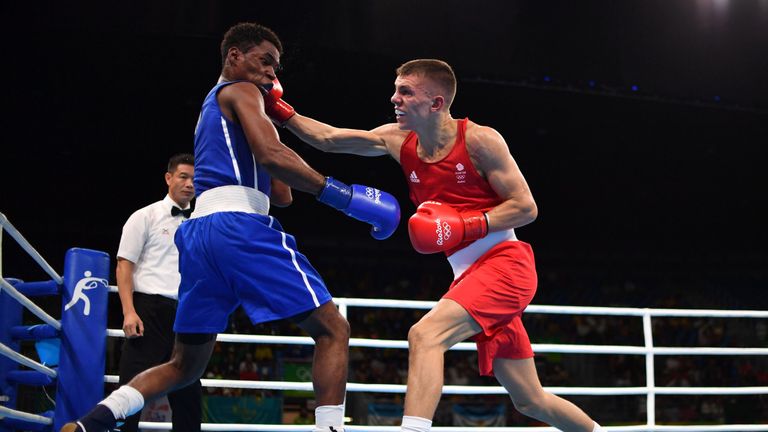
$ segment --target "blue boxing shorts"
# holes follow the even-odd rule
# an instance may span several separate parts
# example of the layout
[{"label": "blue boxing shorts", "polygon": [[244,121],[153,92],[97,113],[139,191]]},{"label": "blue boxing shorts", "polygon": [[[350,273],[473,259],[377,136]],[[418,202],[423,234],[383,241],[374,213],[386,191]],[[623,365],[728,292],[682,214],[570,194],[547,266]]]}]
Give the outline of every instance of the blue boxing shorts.
[{"label": "blue boxing shorts", "polygon": [[241,212],[218,212],[203,217],[190,219],[181,224],[175,235],[175,242],[179,252],[179,268],[181,275],[174,331],[178,333],[220,333],[226,329],[229,315],[241,304],[253,324],[287,318],[316,308],[332,299],[322,279],[303,254],[298,253],[294,237],[284,232],[278,221],[272,216]]}]

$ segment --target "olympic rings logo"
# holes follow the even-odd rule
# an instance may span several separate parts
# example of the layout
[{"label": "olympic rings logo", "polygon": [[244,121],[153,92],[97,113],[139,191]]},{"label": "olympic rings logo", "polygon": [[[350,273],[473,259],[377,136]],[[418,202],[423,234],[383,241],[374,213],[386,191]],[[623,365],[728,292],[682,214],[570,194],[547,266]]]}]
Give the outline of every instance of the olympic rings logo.
[{"label": "olympic rings logo", "polygon": [[367,198],[374,201],[375,203],[380,204],[381,191],[377,189],[370,187],[366,187],[365,193],[366,193]]},{"label": "olympic rings logo", "polygon": [[435,222],[436,222],[436,228],[435,232],[437,236],[436,244],[442,246],[451,236],[451,227],[449,223],[442,220],[438,218]]}]

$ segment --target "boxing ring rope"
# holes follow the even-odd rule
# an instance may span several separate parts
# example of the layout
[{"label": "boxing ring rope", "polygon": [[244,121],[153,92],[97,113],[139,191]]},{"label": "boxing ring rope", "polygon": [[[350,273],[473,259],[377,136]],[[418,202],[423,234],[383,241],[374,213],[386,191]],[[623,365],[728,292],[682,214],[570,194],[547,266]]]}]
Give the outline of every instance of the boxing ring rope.
[{"label": "boxing ring rope", "polygon": [[[745,348],[698,347],[657,347],[653,345],[651,321],[652,317],[707,317],[768,319],[768,311],[747,310],[737,311],[702,309],[672,309],[530,305],[525,313],[619,316],[642,317],[645,346],[559,344],[532,344],[535,353],[604,354],[618,354],[641,355],[646,357],[646,386],[626,387],[544,387],[547,391],[560,395],[591,395],[596,396],[647,395],[647,422],[643,425],[606,427],[611,431],[768,431],[768,425],[655,425],[655,395],[749,395],[768,394],[768,386],[720,387],[656,387],[654,377],[654,356],[662,355],[768,355],[768,348],[749,347]],[[274,390],[291,390],[312,391],[312,382],[260,381],[201,379],[204,387]],[[350,307],[421,309],[431,309],[438,302],[401,300],[350,298],[334,298],[335,303],[346,318]],[[232,343],[313,345],[313,341],[310,337],[262,335],[219,334],[216,341]],[[506,390],[500,386],[474,386],[444,385],[442,394],[485,395],[507,395]],[[406,393],[406,385],[382,384],[347,383],[347,392]],[[350,347],[408,349],[408,341],[350,338]],[[311,427],[272,425],[238,425],[231,425],[235,430],[258,431],[310,430]],[[507,427],[473,428],[472,431],[557,431],[553,428]],[[399,431],[399,427],[346,425],[345,431]],[[170,423],[154,422],[142,422],[141,426],[150,429],[170,429]],[[474,343],[459,343],[451,349],[459,351],[475,351]],[[433,431],[460,431],[468,428],[446,427],[433,427]],[[121,329],[107,329],[109,337],[124,337]],[[233,430],[220,428],[214,424],[205,424],[202,430]],[[115,375],[107,375],[104,382],[117,383],[119,378]],[[111,286],[110,291],[117,292],[117,287]]]},{"label": "boxing ring rope", "polygon": [[[0,212],[0,238],[1,240],[3,229],[16,240],[19,245],[34,259],[52,279],[58,285],[63,285],[63,279],[31,245],[9,221],[5,215]],[[47,324],[52,326],[58,330],[61,328],[61,324],[19,292],[2,277],[2,248],[0,247],[0,290],[6,291],[9,295],[15,299]],[[3,245],[0,240],[0,246]]]},{"label": "boxing ring rope", "polygon": [[[550,392],[561,395],[593,395],[598,396],[647,395],[647,415],[645,424],[606,427],[611,431],[768,431],[768,424],[690,425],[656,425],[655,395],[745,395],[768,394],[768,387],[659,387],[655,386],[654,357],[660,355],[767,355],[768,348],[672,347],[655,347],[653,342],[651,321],[655,317],[768,318],[768,311],[736,311],[560,306],[532,305],[527,308],[526,313],[631,316],[642,318],[644,341],[642,346],[616,345],[532,344],[536,353],[623,354],[644,356],[646,364],[646,385],[631,387],[544,387]],[[62,324],[74,314],[65,315],[70,306],[84,295],[78,290],[91,289],[94,294],[85,295],[87,307],[93,306],[96,312],[106,314],[106,291],[117,292],[116,287],[104,284],[104,300],[98,300],[96,286],[86,285],[94,280],[105,281],[108,266],[104,267],[104,253],[94,251],[100,267],[91,278],[91,269],[96,265],[88,261],[73,268],[65,261],[65,277],[58,276],[0,212],[0,226],[7,230],[51,277],[52,281],[25,284],[50,291],[51,285],[62,291],[62,301],[73,299],[64,309],[61,323],[44,313],[36,315],[56,330],[61,329],[63,340],[69,327]],[[348,316],[348,308],[382,308],[431,309],[437,302],[423,301],[348,298],[335,298],[336,303],[343,316]],[[205,387],[277,390],[293,390],[312,391],[312,384],[307,382],[229,380],[201,379]],[[217,341],[237,343],[314,345],[312,339],[307,337],[229,334],[219,334]],[[201,426],[203,431],[312,431],[312,425],[220,424],[205,423]],[[60,381],[83,372],[68,369],[65,375],[63,365],[56,371],[18,354],[5,344],[0,344],[0,354],[31,368],[37,372]],[[53,425],[60,421],[58,407],[74,397],[58,393],[56,400],[57,417],[35,415],[14,410],[0,405],[0,417],[23,420],[31,424]],[[503,395],[507,392],[500,386],[471,386],[447,385],[442,388],[444,394],[483,395]],[[508,432],[513,431],[557,431],[551,427],[433,427],[434,431]],[[405,393],[406,385],[386,384],[348,383],[347,392]],[[349,343],[351,347],[407,349],[407,341],[352,338]],[[10,297],[26,306],[33,305],[22,292],[2,278],[0,293],[8,292]],[[400,431],[398,426],[345,425],[346,432],[369,431]],[[96,333],[111,337],[125,337],[121,329],[106,329],[106,318],[95,327]],[[160,422],[141,422],[141,427],[146,429],[171,430],[171,424]],[[459,351],[475,351],[474,343],[461,343],[451,349]],[[117,376],[101,374],[105,383],[118,383]],[[99,337],[90,335],[86,345],[99,345]],[[100,366],[84,368],[104,371],[103,353]],[[86,331],[78,326],[71,330]],[[96,391],[103,393],[103,385]],[[66,358],[63,348],[62,361]],[[98,394],[97,402],[104,395]],[[3,259],[0,249],[0,265]]]},{"label": "boxing ring rope", "polygon": [[61,323],[49,315],[25,296],[22,294],[3,278],[0,278],[0,290],[5,292],[43,321],[57,330],[61,330]]},{"label": "boxing ring rope", "polygon": [[[5,215],[0,212],[0,240],[3,229],[16,240],[19,245],[30,255],[51,278],[55,283],[59,285],[63,284],[63,279],[31,245],[9,221]],[[0,260],[0,278],[2,275],[2,260]],[[1,240],[0,241],[0,246],[2,245]]]},{"label": "boxing ring rope", "polygon": [[[4,214],[0,212],[0,291],[4,291],[35,315],[58,330],[61,328],[61,324],[18,291],[2,277],[2,234],[3,230],[13,237],[17,242],[46,272],[53,279],[62,283],[63,279],[53,269],[34,249],[31,245],[9,221]],[[57,372],[31,359],[16,352],[0,341],[0,354],[22,365],[26,366],[51,378],[56,378]],[[31,423],[47,425],[54,423],[51,418],[16,410],[0,405],[0,420],[4,417],[27,421]]]},{"label": "boxing ring rope", "polygon": [[[64,276],[60,276],[9,221],[5,215],[0,213],[0,391],[0,431],[21,430],[57,430],[67,421],[80,415],[103,398],[103,385],[99,381],[105,366],[106,339],[102,337],[106,323],[108,290],[109,256],[103,252],[73,247],[66,252],[64,263]],[[38,282],[27,282],[17,279],[7,279],[2,274],[2,231],[7,232],[44,271],[52,279]],[[18,385],[43,387],[56,382],[56,396],[55,411],[47,411],[39,415],[24,412],[15,409]],[[52,317],[29,298],[34,296],[60,296],[62,300],[61,321]],[[35,347],[42,364],[17,352],[22,341],[35,341]],[[31,326],[22,325],[23,307],[45,323]],[[32,370],[19,370],[19,364]]]},{"label": "boxing ring rope", "polygon": [[26,366],[47,376],[53,378],[57,378],[57,372],[33,360],[14,351],[4,344],[0,342],[0,354],[1,354],[13,360],[22,365]]},{"label": "boxing ring rope", "polygon": [[12,418],[27,421],[31,423],[46,425],[49,425],[53,423],[52,419],[47,417],[42,416],[11,409],[0,405],[0,420],[4,417]]}]

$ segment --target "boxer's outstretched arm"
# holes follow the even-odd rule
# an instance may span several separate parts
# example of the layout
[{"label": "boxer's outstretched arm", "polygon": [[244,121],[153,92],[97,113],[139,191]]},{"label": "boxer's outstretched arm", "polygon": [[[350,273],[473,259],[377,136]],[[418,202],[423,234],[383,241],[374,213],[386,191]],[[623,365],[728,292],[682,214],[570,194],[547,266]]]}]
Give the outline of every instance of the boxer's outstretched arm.
[{"label": "boxer's outstretched arm", "polygon": [[400,210],[398,202],[392,195],[374,188],[360,185],[347,185],[330,177],[325,177],[313,169],[295,152],[280,142],[278,134],[264,110],[263,93],[256,86],[244,82],[227,85],[219,92],[218,99],[222,114],[241,124],[255,160],[265,168],[271,176],[283,184],[277,183],[278,189],[273,197],[278,201],[283,201],[285,190],[279,190],[284,186],[311,193],[321,202],[343,212],[350,217],[366,222],[372,226],[371,234],[374,238],[382,240],[392,235],[397,227],[400,219]]},{"label": "boxer's outstretched arm", "polygon": [[400,131],[396,123],[382,125],[369,131],[365,130],[338,128],[299,114],[295,114],[284,124],[288,129],[304,142],[324,152],[345,153],[366,156],[379,156],[388,154],[399,156],[399,147],[406,134]]},{"label": "boxer's outstretched arm", "polygon": [[264,101],[261,91],[251,83],[241,82],[226,86],[219,92],[218,98],[223,114],[241,125],[255,160],[264,167],[271,176],[281,181],[293,189],[318,195],[324,186],[325,177],[312,168],[298,155],[280,141],[279,136],[271,121],[264,112]]}]

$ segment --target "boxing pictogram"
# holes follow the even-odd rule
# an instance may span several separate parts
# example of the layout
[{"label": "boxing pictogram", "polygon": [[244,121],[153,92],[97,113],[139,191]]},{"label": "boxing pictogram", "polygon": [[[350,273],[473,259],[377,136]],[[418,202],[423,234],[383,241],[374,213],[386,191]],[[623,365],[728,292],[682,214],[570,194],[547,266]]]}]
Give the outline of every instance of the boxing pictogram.
[{"label": "boxing pictogram", "polygon": [[84,271],[84,277],[79,280],[76,285],[71,299],[64,309],[66,312],[80,300],[82,299],[84,303],[84,310],[83,312],[85,316],[89,316],[90,312],[90,300],[84,291],[94,289],[98,287],[101,283],[104,287],[108,287],[108,280],[101,278],[91,277],[92,273],[91,271]]}]

